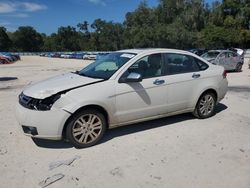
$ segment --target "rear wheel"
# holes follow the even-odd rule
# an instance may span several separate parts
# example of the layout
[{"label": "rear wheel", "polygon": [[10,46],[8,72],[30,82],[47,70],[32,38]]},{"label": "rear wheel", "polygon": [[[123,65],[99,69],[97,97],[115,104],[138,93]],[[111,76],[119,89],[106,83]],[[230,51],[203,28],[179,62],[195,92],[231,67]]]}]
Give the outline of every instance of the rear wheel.
[{"label": "rear wheel", "polygon": [[216,99],[215,95],[211,92],[206,92],[208,93],[204,93],[199,99],[195,109],[193,113],[197,118],[202,119],[208,118],[214,115],[215,111]]},{"label": "rear wheel", "polygon": [[242,64],[240,63],[239,62],[236,66],[235,71],[237,72],[241,72],[242,68]]},{"label": "rear wheel", "polygon": [[75,147],[79,148],[83,148],[92,146],[99,142],[103,136],[106,130],[106,126],[107,126],[106,120],[103,114],[96,110],[83,110],[74,115],[70,121],[69,122],[66,131],[66,135],[69,140]]}]

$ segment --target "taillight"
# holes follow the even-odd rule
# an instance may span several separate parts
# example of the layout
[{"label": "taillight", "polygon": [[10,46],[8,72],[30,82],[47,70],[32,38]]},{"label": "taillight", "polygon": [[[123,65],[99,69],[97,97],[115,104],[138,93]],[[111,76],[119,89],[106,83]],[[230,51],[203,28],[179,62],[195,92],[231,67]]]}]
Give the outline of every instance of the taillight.
[{"label": "taillight", "polygon": [[222,75],[224,79],[227,77],[227,73],[225,69]]}]

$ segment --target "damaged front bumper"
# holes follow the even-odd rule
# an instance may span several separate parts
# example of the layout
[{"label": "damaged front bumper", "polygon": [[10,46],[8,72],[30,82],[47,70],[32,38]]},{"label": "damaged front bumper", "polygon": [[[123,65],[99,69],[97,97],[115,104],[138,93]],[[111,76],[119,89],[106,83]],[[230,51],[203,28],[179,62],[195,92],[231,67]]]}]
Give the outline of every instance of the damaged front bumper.
[{"label": "damaged front bumper", "polygon": [[18,103],[16,107],[16,117],[20,126],[21,130],[23,131],[25,135],[33,137],[46,139],[59,140],[62,138],[62,133],[65,123],[70,116],[71,114],[67,112],[62,109],[52,108],[52,109],[48,111],[44,111],[32,110],[24,107]]}]

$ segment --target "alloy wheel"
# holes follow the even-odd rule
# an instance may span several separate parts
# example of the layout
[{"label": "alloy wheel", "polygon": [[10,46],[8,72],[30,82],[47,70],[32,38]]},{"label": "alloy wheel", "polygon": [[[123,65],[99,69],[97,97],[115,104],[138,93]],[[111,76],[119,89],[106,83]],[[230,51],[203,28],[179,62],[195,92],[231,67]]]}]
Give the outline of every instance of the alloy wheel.
[{"label": "alloy wheel", "polygon": [[209,94],[207,94],[203,96],[200,101],[199,105],[199,109],[200,113],[204,116],[208,116],[213,112],[215,103],[214,98]]},{"label": "alloy wheel", "polygon": [[78,143],[83,144],[88,144],[94,142],[100,135],[102,131],[103,127],[101,119],[96,115],[94,114],[85,114],[80,117],[75,121],[73,126],[72,127],[72,133],[74,138]]}]

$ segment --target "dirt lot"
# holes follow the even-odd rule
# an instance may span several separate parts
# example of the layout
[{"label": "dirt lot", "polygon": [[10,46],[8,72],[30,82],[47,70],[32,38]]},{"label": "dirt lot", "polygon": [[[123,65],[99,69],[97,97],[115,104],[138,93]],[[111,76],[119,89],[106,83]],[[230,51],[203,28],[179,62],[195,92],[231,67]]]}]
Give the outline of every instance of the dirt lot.
[{"label": "dirt lot", "polygon": [[224,100],[219,104],[216,115],[210,119],[202,120],[195,119],[192,115],[186,114],[119,128],[108,131],[103,141],[99,145],[85,149],[76,149],[67,143],[54,141],[34,141],[30,138],[23,135],[19,130],[14,113],[18,95],[24,86],[31,82],[38,81],[51,76],[81,68],[90,62],[79,60],[72,60],[54,59],[42,57],[22,57],[22,61],[9,65],[0,65],[0,77],[19,77],[15,81],[0,81],[0,188],[29,187],[44,187],[51,182],[57,181],[47,187],[53,188],[58,187],[108,187],[155,187],[226,188],[250,188],[250,182],[250,71],[245,64],[241,73],[228,73],[229,91]]}]

